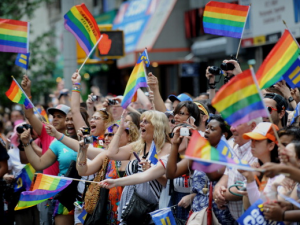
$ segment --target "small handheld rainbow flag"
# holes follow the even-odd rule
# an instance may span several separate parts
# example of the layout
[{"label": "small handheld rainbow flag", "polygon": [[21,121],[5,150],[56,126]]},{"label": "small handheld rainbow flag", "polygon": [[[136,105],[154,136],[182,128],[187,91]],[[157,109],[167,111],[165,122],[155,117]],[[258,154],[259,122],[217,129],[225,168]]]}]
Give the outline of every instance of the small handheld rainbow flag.
[{"label": "small handheld rainbow flag", "polygon": [[249,69],[236,76],[220,89],[213,99],[212,104],[227,122],[232,126],[236,126],[243,123],[247,122],[258,117],[268,117],[268,112],[266,111],[258,90],[252,76],[250,68]]},{"label": "small handheld rainbow flag", "polygon": [[256,74],[256,77],[260,88],[263,89],[267,88],[271,86],[277,82],[282,78],[288,81],[291,80],[291,83],[297,84],[300,80],[299,72],[300,70],[299,58],[300,54],[300,50],[298,45],[292,35],[288,30],[285,30],[282,36],[265,59]]},{"label": "small handheld rainbow flag", "polygon": [[29,65],[29,59],[30,53],[19,53],[15,61],[15,63],[16,65],[21,67],[27,70]]},{"label": "small handheld rainbow flag", "polygon": [[34,108],[34,114],[37,115],[41,115],[45,121],[45,122],[49,123],[48,117],[46,112],[44,108],[42,106],[40,107]]},{"label": "small handheld rainbow flag", "polygon": [[241,38],[242,36],[249,9],[249,6],[245,6],[234,4],[218,2],[215,1],[211,1],[206,4],[203,17],[203,24],[204,32],[207,33],[217,35],[230,37],[237,38]]},{"label": "small handheld rainbow flag", "polygon": [[[83,2],[81,5],[77,5],[72,7],[64,16],[65,21],[64,24],[65,28],[74,35],[79,44],[85,52],[88,56],[90,52],[99,39],[100,37],[100,31],[98,26],[94,18],[87,8]],[[100,51],[100,43],[98,47]]]},{"label": "small handheld rainbow flag", "polygon": [[22,104],[24,105],[26,109],[33,108],[33,105],[29,98],[27,98],[27,96],[22,89],[15,79],[13,77],[13,80],[9,89],[6,93],[5,93],[8,98],[13,102],[17,103]]},{"label": "small handheld rainbow flag", "polygon": [[29,30],[30,24],[31,23],[22,21],[7,19],[1,19],[0,17],[0,51],[3,52],[25,53],[29,53]]},{"label": "small handheld rainbow flag", "polygon": [[72,181],[72,180],[67,179],[63,179],[59,177],[51,176],[38,173],[32,191],[26,191],[22,192],[18,203],[16,207],[15,206],[15,210],[19,210],[31,207],[40,203],[52,197],[61,191],[69,185]]},{"label": "small handheld rainbow flag", "polygon": [[34,176],[35,170],[31,165],[32,164],[28,164],[30,163],[26,164],[24,168],[21,170],[19,175],[15,177],[16,181],[14,188],[15,193],[25,187],[26,191],[29,191],[32,181]]},{"label": "small handheld rainbow flag", "polygon": [[[141,54],[131,74],[126,86],[123,99],[121,103],[121,106],[125,109],[127,108],[130,103],[136,101],[137,97],[137,90],[141,87],[147,87],[147,82],[145,69],[143,64],[142,61],[145,60],[144,56],[145,55]],[[149,62],[150,64],[149,58],[147,62]]]},{"label": "small handheld rainbow flag", "polygon": [[141,63],[143,60],[148,68],[150,64],[150,62],[148,55],[147,50],[147,49],[145,49],[138,59],[137,63],[139,63],[137,64]]},{"label": "small handheld rainbow flag", "polygon": [[155,144],[153,140],[149,151],[149,162],[150,160],[151,164],[156,165],[158,161],[158,157],[156,149],[156,145]]},{"label": "small handheld rainbow flag", "polygon": [[227,157],[222,153],[222,149],[217,149],[211,146],[207,140],[200,135],[197,131],[193,131],[193,133],[188,146],[185,154],[185,158],[194,160],[193,169],[209,173],[213,172],[225,166],[234,167],[246,170],[253,170],[248,164],[247,162],[243,161],[235,160]]}]

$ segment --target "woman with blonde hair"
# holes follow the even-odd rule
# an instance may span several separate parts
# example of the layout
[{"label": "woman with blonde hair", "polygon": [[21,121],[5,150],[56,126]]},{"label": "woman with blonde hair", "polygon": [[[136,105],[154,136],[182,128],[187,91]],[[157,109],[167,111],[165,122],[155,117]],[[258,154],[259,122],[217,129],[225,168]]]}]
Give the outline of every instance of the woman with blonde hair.
[{"label": "woman with blonde hair", "polygon": [[[139,139],[135,142],[123,147],[119,147],[120,136],[121,138],[121,132],[124,128],[124,117],[121,118],[120,127],[111,142],[107,153],[108,157],[113,160],[130,160],[126,168],[126,174],[130,175],[143,172],[151,167],[150,163],[148,161],[150,148],[152,144],[152,140],[155,143],[158,160],[165,164],[171,147],[168,135],[170,129],[168,119],[164,113],[156,111],[146,111],[141,116],[140,130],[141,134]],[[129,202],[135,190],[137,195],[142,196],[147,203],[158,204],[160,194],[162,190],[162,185],[157,181],[159,180],[165,185],[167,179],[159,178],[157,176],[158,180],[153,180],[132,186],[125,186],[122,195],[118,210],[118,219],[123,225],[127,222],[122,220],[122,212],[127,209],[126,203]],[[134,151],[137,154],[138,158],[134,155]],[[139,159],[141,159],[143,160],[139,163]]]}]

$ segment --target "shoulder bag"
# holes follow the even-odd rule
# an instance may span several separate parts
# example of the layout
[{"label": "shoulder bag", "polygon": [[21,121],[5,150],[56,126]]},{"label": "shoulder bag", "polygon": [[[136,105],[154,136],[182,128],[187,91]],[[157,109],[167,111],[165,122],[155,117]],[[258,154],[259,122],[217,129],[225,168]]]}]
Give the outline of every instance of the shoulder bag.
[{"label": "shoulder bag", "polygon": [[122,214],[121,218],[128,224],[147,224],[151,221],[151,217],[149,213],[153,211],[158,207],[158,203],[150,203],[148,202],[144,199],[139,196],[136,192],[136,188],[134,185],[134,191],[132,196],[129,202],[126,204],[127,206]]},{"label": "shoulder bag", "polygon": [[[95,183],[91,183],[88,188],[86,192],[84,200],[85,206],[85,210],[86,210],[88,214],[93,214],[94,211],[96,207],[96,205],[100,196],[100,189],[101,189],[100,185],[99,185]],[[108,157],[106,157],[103,162],[102,166],[100,170],[95,177],[93,181],[99,182],[105,178],[106,171],[108,163],[109,162]]]}]

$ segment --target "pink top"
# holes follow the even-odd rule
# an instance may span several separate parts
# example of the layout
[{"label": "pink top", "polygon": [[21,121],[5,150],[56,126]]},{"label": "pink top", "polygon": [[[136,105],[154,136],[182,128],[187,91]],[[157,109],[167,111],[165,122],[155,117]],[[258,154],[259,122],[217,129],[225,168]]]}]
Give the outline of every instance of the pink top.
[{"label": "pink top", "polygon": [[[54,139],[55,138],[47,134],[45,127],[45,125],[44,123],[42,129],[41,133],[40,138],[42,145],[42,154],[43,154],[48,150],[51,143]],[[59,165],[57,160],[54,164],[43,170],[43,173],[46,174],[53,175],[57,176],[59,172]]]}]

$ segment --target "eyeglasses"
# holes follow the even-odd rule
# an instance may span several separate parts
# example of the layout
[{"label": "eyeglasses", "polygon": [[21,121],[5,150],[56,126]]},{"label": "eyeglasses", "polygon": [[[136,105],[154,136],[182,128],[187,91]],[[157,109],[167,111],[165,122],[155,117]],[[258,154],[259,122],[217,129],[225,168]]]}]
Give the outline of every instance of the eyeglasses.
[{"label": "eyeglasses", "polygon": [[90,120],[91,122],[91,120],[95,120],[104,119],[102,117],[98,116],[92,116]]},{"label": "eyeglasses", "polygon": [[107,137],[113,137],[114,135],[114,133],[105,133],[104,136],[105,137],[109,136]]},{"label": "eyeglasses", "polygon": [[269,106],[267,108],[270,114],[273,112],[271,111],[277,111],[277,109]]},{"label": "eyeglasses", "polygon": [[179,113],[178,111],[178,115],[182,116],[187,115],[185,116],[189,116],[189,114],[185,114],[185,113],[180,111]]}]

